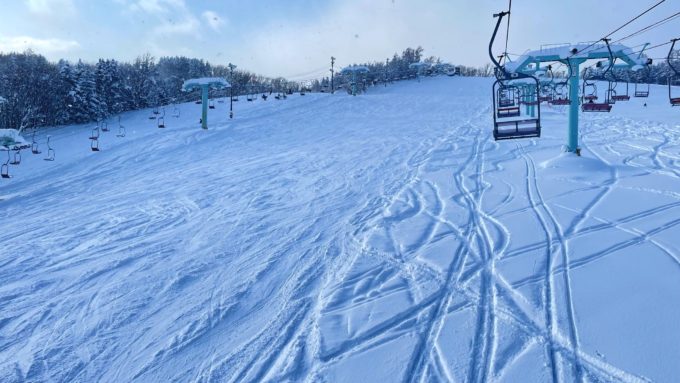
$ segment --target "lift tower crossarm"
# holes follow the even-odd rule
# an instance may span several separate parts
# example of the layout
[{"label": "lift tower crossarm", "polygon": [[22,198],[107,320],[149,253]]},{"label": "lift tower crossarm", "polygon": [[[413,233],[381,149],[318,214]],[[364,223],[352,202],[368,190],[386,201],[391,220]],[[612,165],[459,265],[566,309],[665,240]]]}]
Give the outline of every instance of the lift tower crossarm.
[{"label": "lift tower crossarm", "polygon": [[183,91],[188,92],[197,89],[201,89],[202,107],[202,116],[201,123],[203,129],[208,129],[207,122],[208,96],[208,92],[210,88],[217,89],[228,88],[232,87],[225,79],[217,77],[209,77],[204,78],[197,78],[184,81],[182,88]]},{"label": "lift tower crossarm", "polygon": [[570,78],[568,79],[570,88],[570,101],[568,142],[567,147],[570,152],[578,153],[580,149],[578,145],[579,109],[580,99],[578,95],[580,70],[580,65],[589,60],[614,60],[619,59],[623,64],[617,64],[617,68],[628,68],[636,71],[642,69],[649,64],[647,58],[643,55],[638,54],[628,47],[621,44],[611,44],[607,41],[601,44],[592,44],[584,43],[546,48],[527,52],[514,61],[505,64],[503,69],[507,77],[515,77],[535,72],[541,63],[560,62],[570,67]]}]

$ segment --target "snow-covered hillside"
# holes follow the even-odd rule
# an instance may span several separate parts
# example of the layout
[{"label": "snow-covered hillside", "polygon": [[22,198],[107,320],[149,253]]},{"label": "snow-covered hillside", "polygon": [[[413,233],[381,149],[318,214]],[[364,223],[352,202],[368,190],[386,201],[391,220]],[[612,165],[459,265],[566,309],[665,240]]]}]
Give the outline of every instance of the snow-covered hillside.
[{"label": "snow-covered hillside", "polygon": [[158,129],[148,110],[123,114],[127,137],[116,138],[117,119],[110,119],[111,132],[101,134],[101,152],[91,153],[88,137],[93,126],[71,126],[51,130],[56,162],[26,153],[20,166],[9,169],[15,177],[0,184],[0,381],[127,382],[211,381],[414,382],[674,381],[680,374],[680,110],[670,108],[664,87],[652,88],[652,97],[617,104],[611,114],[583,115],[583,158],[560,154],[566,138],[566,110],[545,106],[543,138],[495,143],[491,136],[490,79],[443,77],[400,83],[359,96],[319,94],[235,103],[236,119],[228,120],[228,102],[209,112],[209,131],[199,129],[199,104],[182,104],[180,119],[166,114],[166,129]]}]

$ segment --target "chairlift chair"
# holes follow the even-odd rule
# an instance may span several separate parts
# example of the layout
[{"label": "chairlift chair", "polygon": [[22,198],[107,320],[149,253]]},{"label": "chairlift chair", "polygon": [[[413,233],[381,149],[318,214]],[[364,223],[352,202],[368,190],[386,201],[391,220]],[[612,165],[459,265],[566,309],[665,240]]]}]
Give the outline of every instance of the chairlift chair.
[{"label": "chairlift chair", "polygon": [[101,131],[106,132],[107,132],[111,129],[108,128],[108,123],[105,121],[103,121],[101,125]]},{"label": "chairlift chair", "polygon": [[99,147],[99,143],[98,139],[92,139],[91,142],[91,151],[95,152],[99,152],[100,151]]},{"label": "chairlift chair", "polygon": [[209,109],[215,109],[215,104],[214,100],[210,99],[212,100],[209,100],[209,106],[208,104]]},{"label": "chairlift chair", "polygon": [[97,127],[93,129],[90,137],[88,138],[92,140],[96,140],[98,139],[100,134],[99,127]]},{"label": "chairlift chair", "polygon": [[549,101],[549,104],[556,106],[570,105],[571,101],[569,97],[569,85],[566,81],[555,84],[553,91],[553,99]]},{"label": "chairlift chair", "polygon": [[48,135],[46,145],[48,149],[47,152],[47,156],[43,159],[46,161],[54,161],[55,159],[55,152],[53,148],[52,148],[50,144],[50,140],[51,136]]},{"label": "chairlift chair", "polygon": [[12,177],[9,174],[9,167],[10,161],[9,148],[7,148],[7,158],[6,162],[1,165],[0,169],[0,173],[1,177],[7,179]]},{"label": "chairlift chair", "polygon": [[[677,92],[677,86],[674,86],[674,82],[680,78],[680,70],[678,67],[678,65],[673,63],[673,57],[674,49],[676,44],[680,39],[673,39],[672,44],[667,57],[667,62],[673,73],[669,76],[668,81],[668,85],[669,99],[672,107],[680,106],[680,92]],[[676,91],[672,90],[676,87]]]},{"label": "chairlift chair", "polygon": [[119,115],[118,118],[118,131],[116,135],[117,137],[121,138],[126,136],[126,128],[121,124],[120,120],[121,120]]},{"label": "chairlift chair", "polygon": [[173,108],[173,117],[178,118],[180,117],[180,109],[175,105]]},{"label": "chairlift chair", "polygon": [[41,154],[38,143],[35,138],[37,128],[36,130],[34,127],[32,135],[32,139],[31,150],[32,154]]},{"label": "chairlift chair", "polygon": [[164,119],[164,117],[159,117],[157,121],[157,127],[160,128],[165,128]]},{"label": "chairlift chair", "polygon": [[614,92],[611,96],[611,98],[614,102],[619,101],[628,101],[630,100],[629,89],[629,84],[627,80],[625,83],[625,94],[619,94],[619,93],[615,91],[615,89],[618,84],[618,82],[614,82],[613,85],[614,83],[612,90]]},{"label": "chairlift chair", "polygon": [[156,115],[160,114],[159,108],[157,107],[156,106],[153,110],[153,114]]},{"label": "chairlift chair", "polygon": [[645,98],[649,97],[650,90],[650,86],[649,84],[645,84],[635,83],[634,88],[634,97],[639,98]]},{"label": "chairlift chair", "polygon": [[14,155],[12,161],[8,164],[13,165],[20,165],[21,161],[21,149],[17,149],[16,151],[15,149]]},{"label": "chairlift chair", "polygon": [[[604,80],[607,74],[612,68],[614,63],[613,54],[609,45],[608,40],[605,39],[610,56],[609,65],[601,76],[588,76],[588,70],[587,70],[583,81],[582,96],[584,101],[581,106],[582,112],[610,112],[612,108],[612,104],[616,101],[610,96],[615,95],[612,85],[612,81],[609,81],[608,89],[606,94],[605,101],[601,103],[599,102],[595,102],[596,98],[587,97],[586,87],[592,87],[593,91],[590,96],[596,95],[597,89],[594,82],[590,82],[588,81],[597,79]],[[600,64],[598,61],[598,67]]]},{"label": "chairlift chair", "polygon": [[[523,97],[525,102],[531,102],[538,101],[540,85],[539,81],[536,77],[520,72],[509,73],[499,62],[493,54],[492,50],[493,44],[504,16],[508,15],[507,11],[497,14],[498,19],[489,46],[489,55],[495,66],[496,80],[492,87],[493,115],[494,126],[493,135],[495,140],[515,139],[519,138],[540,137],[541,133],[541,113],[540,102],[534,107],[527,107],[527,113],[522,115],[518,99],[513,101],[517,104],[513,106],[500,106],[501,89],[514,89],[519,98],[519,89],[513,82],[519,82],[525,90]],[[504,104],[509,105],[507,97]],[[529,110],[533,113],[535,108],[535,114],[530,114]]]}]

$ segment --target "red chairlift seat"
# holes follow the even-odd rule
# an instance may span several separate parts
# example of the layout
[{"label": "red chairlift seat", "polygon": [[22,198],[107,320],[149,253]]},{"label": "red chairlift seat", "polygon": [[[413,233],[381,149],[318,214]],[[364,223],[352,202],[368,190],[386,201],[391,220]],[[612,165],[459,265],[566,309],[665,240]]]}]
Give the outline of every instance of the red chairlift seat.
[{"label": "red chairlift seat", "polygon": [[582,104],[582,111],[585,112],[610,112],[612,108],[612,105],[608,103],[599,103],[590,102]]},{"label": "red chairlift seat", "polygon": [[680,97],[676,97],[678,98],[671,98],[670,101],[672,106],[680,106]]},{"label": "red chairlift seat", "polygon": [[598,96],[596,95],[587,95],[583,97],[585,99],[583,100],[589,101],[593,101],[598,99]]},{"label": "red chairlift seat", "polygon": [[548,102],[552,105],[556,105],[560,106],[565,105],[569,105],[571,104],[571,100],[567,99],[554,99]]},{"label": "red chairlift seat", "polygon": [[612,95],[611,98],[614,101],[628,101],[630,100],[630,96],[628,95]]}]

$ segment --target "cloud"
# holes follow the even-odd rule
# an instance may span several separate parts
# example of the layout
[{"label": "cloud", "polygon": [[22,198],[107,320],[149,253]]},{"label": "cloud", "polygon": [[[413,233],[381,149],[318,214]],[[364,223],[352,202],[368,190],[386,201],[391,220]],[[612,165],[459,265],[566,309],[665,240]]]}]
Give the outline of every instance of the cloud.
[{"label": "cloud", "polygon": [[454,6],[448,2],[431,2],[424,8],[420,2],[400,2],[363,0],[331,2],[323,18],[299,20],[293,21],[284,19],[272,20],[254,33],[241,57],[252,57],[247,64],[254,66],[256,71],[270,75],[280,75],[289,76],[304,72],[306,68],[327,68],[314,76],[327,75],[331,55],[337,57],[336,66],[340,67],[356,62],[364,62],[368,60],[383,60],[408,47],[423,45],[427,54],[439,54],[452,45],[453,36],[450,15]]},{"label": "cloud", "polygon": [[214,11],[207,10],[203,12],[202,17],[207,23],[210,28],[217,32],[221,31],[221,27],[225,25],[225,21]]},{"label": "cloud", "polygon": [[76,12],[76,8],[72,0],[25,0],[30,12],[37,14],[45,15],[62,14],[73,14]]},{"label": "cloud", "polygon": [[41,53],[49,56],[53,54],[68,52],[80,48],[80,44],[76,41],[71,40],[51,39],[42,39],[25,36],[0,36],[0,52],[22,52],[28,49],[35,51],[37,53]]}]

